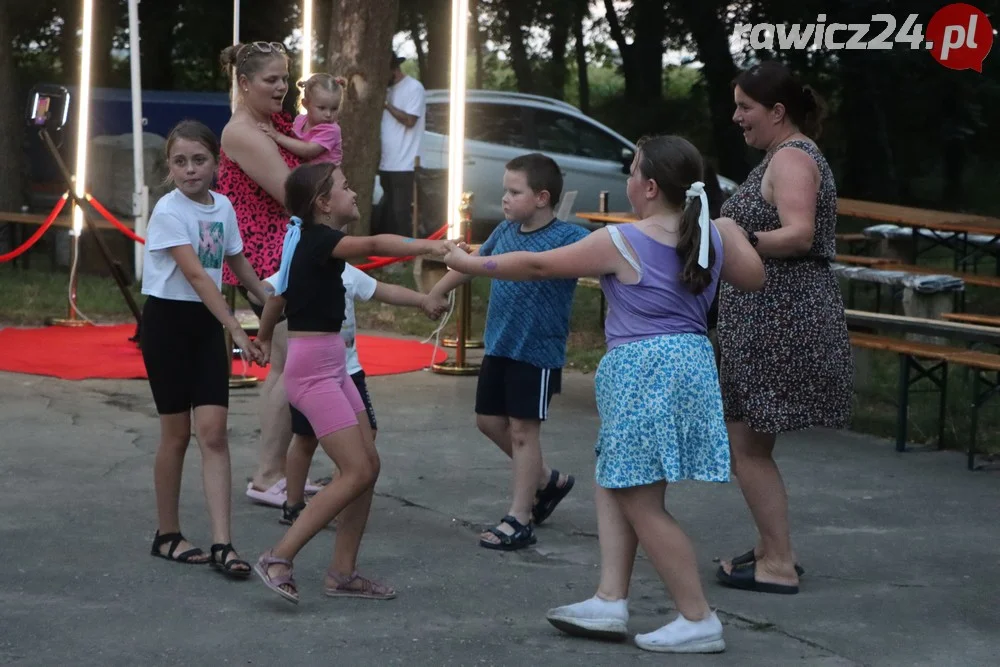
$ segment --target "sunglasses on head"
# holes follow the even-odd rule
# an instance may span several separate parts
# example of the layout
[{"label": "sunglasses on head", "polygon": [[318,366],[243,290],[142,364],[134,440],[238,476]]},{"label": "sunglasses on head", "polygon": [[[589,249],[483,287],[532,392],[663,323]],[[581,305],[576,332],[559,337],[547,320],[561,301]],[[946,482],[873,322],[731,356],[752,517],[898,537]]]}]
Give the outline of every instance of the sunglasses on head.
[{"label": "sunglasses on head", "polygon": [[286,54],[285,46],[279,42],[254,41],[244,46],[238,67],[242,67],[247,59],[253,52],[264,53],[277,53]]}]

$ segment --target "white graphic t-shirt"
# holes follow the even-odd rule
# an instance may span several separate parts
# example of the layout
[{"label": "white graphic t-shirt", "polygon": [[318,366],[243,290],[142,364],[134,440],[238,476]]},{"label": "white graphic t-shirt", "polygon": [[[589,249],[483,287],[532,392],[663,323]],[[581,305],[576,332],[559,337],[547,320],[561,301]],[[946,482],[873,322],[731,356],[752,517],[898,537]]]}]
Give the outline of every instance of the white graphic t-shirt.
[{"label": "white graphic t-shirt", "polygon": [[213,205],[198,204],[176,189],[160,199],[153,211],[148,224],[144,254],[142,282],[142,293],[165,299],[196,302],[201,301],[168,250],[183,245],[191,245],[206,272],[221,290],[223,262],[225,258],[241,253],[244,249],[234,210],[228,198],[212,190]]}]

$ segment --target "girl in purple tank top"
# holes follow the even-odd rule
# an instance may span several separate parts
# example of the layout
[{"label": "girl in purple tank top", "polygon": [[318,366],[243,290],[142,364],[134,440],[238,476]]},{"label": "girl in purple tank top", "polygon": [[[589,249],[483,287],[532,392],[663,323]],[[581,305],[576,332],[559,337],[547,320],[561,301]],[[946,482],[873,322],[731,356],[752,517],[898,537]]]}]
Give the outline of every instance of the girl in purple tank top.
[{"label": "girl in purple tank top", "polygon": [[720,482],[729,481],[729,447],[713,350],[707,335],[709,312],[720,278],[740,290],[757,291],[764,285],[764,270],[760,258],[731,220],[709,221],[701,155],[693,145],[679,137],[663,136],[640,141],[627,184],[628,199],[641,220],[633,224],[602,228],[575,244],[546,252],[516,252],[483,258],[453,248],[444,259],[452,270],[511,281],[598,276],[610,307],[606,323],[607,351],[594,378],[601,424],[596,447],[596,502],[602,555],[614,554],[603,564],[597,594],[588,600],[550,610],[547,617],[554,626],[569,633],[604,638],[623,638],[627,635],[629,578],[639,542],[664,582],[679,612],[677,618],[654,632],[635,636],[638,647],[657,652],[718,652],[725,649],[721,624],[703,594],[691,541],[663,506],[666,484],[685,479]]}]

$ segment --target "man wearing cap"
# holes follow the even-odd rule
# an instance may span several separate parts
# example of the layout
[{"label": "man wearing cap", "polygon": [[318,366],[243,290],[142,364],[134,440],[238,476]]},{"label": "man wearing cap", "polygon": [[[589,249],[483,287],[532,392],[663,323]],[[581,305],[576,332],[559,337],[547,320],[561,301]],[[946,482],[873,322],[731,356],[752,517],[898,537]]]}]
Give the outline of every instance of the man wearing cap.
[{"label": "man wearing cap", "polygon": [[392,53],[391,62],[391,71],[381,125],[381,159],[379,169],[379,178],[384,193],[376,217],[373,233],[389,233],[412,236],[411,212],[414,178],[414,162],[419,153],[420,145],[425,125],[425,89],[420,82],[402,72],[399,65],[406,60]]}]

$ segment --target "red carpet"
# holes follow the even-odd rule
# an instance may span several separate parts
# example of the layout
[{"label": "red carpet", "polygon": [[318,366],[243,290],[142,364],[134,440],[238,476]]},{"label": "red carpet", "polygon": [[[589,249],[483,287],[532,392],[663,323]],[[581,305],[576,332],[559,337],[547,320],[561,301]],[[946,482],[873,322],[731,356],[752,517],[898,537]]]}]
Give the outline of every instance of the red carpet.
[{"label": "red carpet", "polygon": [[[108,326],[90,326],[77,328],[49,327],[34,329],[7,328],[0,330],[0,371],[52,376],[71,380],[94,379],[145,379],[146,375],[140,351],[136,345],[128,340],[135,333],[135,324]],[[420,370],[433,363],[440,362],[447,358],[446,351],[439,349],[434,354],[434,346],[414,341],[377,336],[357,335],[357,345],[361,363],[367,376],[395,374]],[[265,378],[269,369],[254,365],[247,368],[247,374]],[[243,362],[237,358],[234,362],[234,373],[243,374]]]}]

